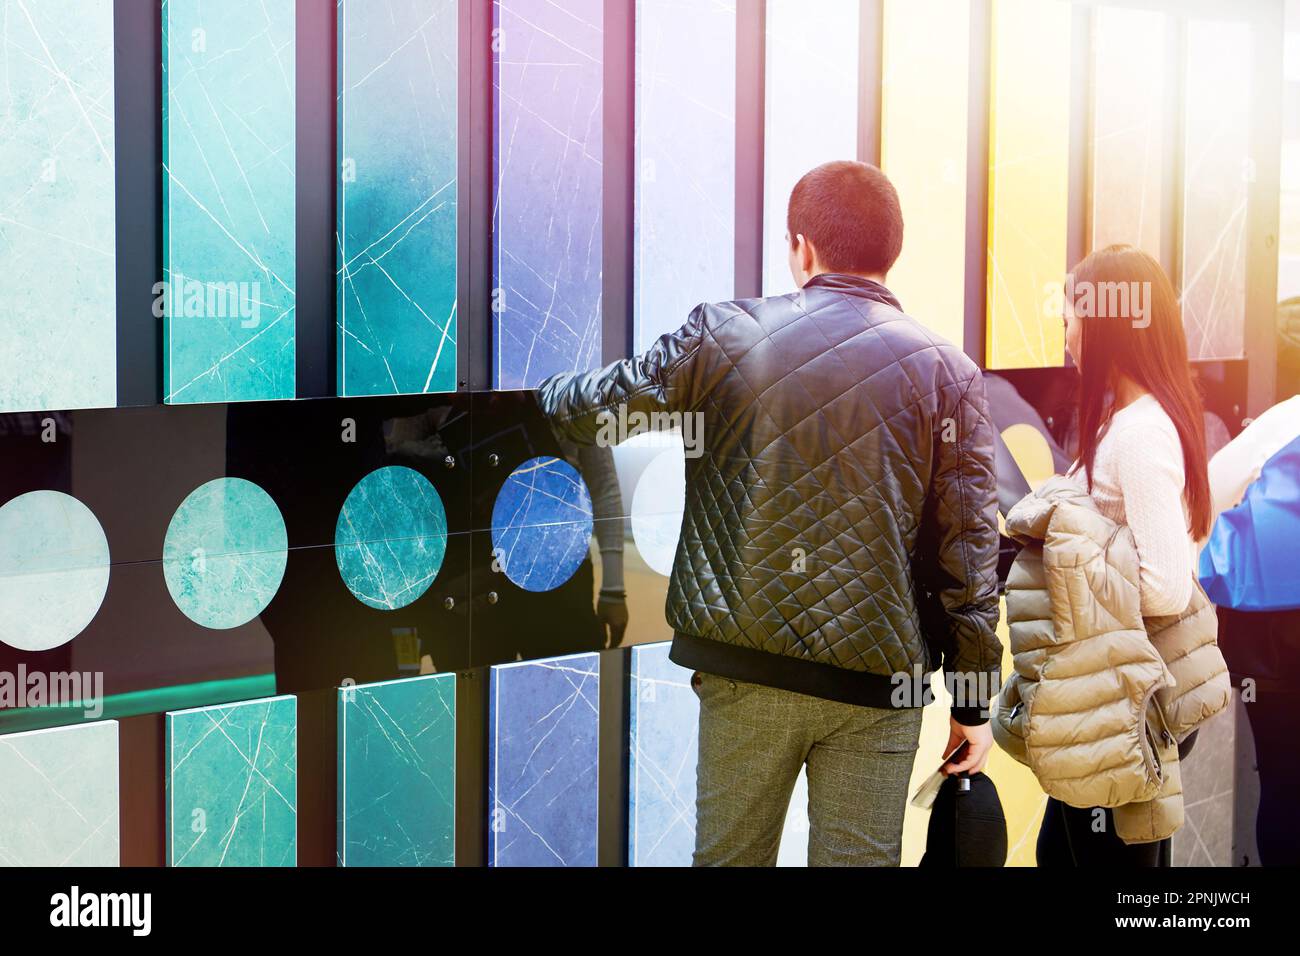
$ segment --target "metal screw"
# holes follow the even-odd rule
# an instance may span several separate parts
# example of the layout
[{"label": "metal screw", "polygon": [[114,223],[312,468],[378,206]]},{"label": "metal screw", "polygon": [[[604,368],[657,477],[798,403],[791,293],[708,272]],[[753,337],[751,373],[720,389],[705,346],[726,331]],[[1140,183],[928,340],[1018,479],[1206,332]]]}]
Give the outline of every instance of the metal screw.
[{"label": "metal screw", "polygon": [[499,598],[498,593],[494,591],[490,591],[487,595],[487,599],[488,603],[494,605],[498,602]]},{"label": "metal screw", "polygon": [[488,457],[488,462],[491,467],[496,467],[499,463],[499,456],[495,453],[491,453]]},{"label": "metal screw", "polygon": [[455,605],[455,601],[453,597],[449,596],[444,599],[444,608],[449,611],[454,609]]},{"label": "metal screw", "polygon": [[444,465],[449,469],[454,468],[456,463],[456,458],[452,455],[449,454],[444,457]]}]

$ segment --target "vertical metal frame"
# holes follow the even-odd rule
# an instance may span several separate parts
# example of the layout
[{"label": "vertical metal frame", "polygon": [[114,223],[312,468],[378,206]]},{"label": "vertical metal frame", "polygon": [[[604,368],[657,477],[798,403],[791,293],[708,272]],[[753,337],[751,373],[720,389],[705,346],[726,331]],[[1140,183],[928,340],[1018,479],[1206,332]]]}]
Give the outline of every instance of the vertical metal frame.
[{"label": "vertical metal frame", "polygon": [[761,296],[763,268],[763,236],[766,94],[765,56],[766,34],[766,0],[737,0],[735,174],[735,295],[740,298]]}]

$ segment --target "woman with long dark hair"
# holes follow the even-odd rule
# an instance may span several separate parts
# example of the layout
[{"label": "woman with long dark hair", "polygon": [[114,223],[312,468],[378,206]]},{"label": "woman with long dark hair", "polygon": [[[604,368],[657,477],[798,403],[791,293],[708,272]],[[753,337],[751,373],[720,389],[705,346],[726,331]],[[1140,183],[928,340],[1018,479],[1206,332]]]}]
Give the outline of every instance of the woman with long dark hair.
[{"label": "woman with long dark hair", "polygon": [[[1073,270],[1065,293],[1066,346],[1079,371],[1078,458],[1069,476],[1084,487],[1105,517],[1131,529],[1140,561],[1140,610],[1145,618],[1182,614],[1193,597],[1197,541],[1209,533],[1212,509],[1208,478],[1202,402],[1190,369],[1180,307],[1169,277],[1151,256],[1131,246],[1113,245],[1092,253]],[[1170,841],[1126,845],[1115,833],[1110,810],[1072,807],[1050,798],[1036,849],[1040,865],[1089,866],[1168,866]]]}]

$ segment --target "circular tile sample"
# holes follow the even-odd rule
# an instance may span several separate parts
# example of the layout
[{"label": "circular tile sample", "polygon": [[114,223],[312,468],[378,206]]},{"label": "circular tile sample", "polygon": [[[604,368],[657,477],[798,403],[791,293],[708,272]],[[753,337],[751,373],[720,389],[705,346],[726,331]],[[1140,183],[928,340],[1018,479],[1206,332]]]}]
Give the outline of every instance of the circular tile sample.
[{"label": "circular tile sample", "polygon": [[593,527],[592,501],[586,486],[578,472],[565,461],[550,456],[527,460],[510,474],[496,498],[492,518],[492,543],[498,565],[510,580],[523,589],[534,592],[548,591],[560,586],[574,574],[588,553]]},{"label": "circular tile sample", "polygon": [[184,500],[171,520],[164,543],[163,572],[168,590],[180,610],[194,622],[211,629],[229,629],[249,622],[264,610],[278,591],[287,565],[287,532],[283,518],[273,499],[257,484],[238,478],[220,478],[202,485]]},{"label": "circular tile sample", "polygon": [[633,494],[631,512],[631,524],[634,542],[641,557],[653,570],[664,576],[670,576],[678,544],[685,506],[685,459],[683,446],[678,442],[676,446],[667,448],[657,453],[638,479]]},{"label": "circular tile sample", "polygon": [[388,466],[370,473],[355,486],[345,501],[336,526],[335,555],[342,580],[357,599],[368,606],[382,610],[397,610],[419,599],[430,587],[443,564],[447,542],[447,524],[444,506],[436,489],[422,474],[402,466]]},{"label": "circular tile sample", "polygon": [[110,555],[106,536],[96,516],[80,501],[61,492],[43,490],[21,495],[0,506],[0,642],[22,651],[45,651],[64,645],[83,631],[98,612],[107,591],[110,571]]}]

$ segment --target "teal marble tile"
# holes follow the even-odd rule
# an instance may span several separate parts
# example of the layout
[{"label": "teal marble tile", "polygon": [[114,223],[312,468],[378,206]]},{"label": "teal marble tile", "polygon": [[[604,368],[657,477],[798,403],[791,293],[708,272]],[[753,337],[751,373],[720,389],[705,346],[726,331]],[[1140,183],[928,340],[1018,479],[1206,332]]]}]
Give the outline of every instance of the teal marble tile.
[{"label": "teal marble tile", "polygon": [[108,406],[116,404],[116,369],[113,0],[0,0],[0,78],[0,304],[0,412]]},{"label": "teal marble tile", "polygon": [[296,699],[290,695],[274,698],[172,712],[166,715],[166,765],[167,858],[169,866],[293,866],[296,862],[297,731]]},{"label": "teal marble tile", "polygon": [[457,55],[459,39],[457,0],[338,0],[337,359],[338,394],[346,396],[454,391],[457,386]]},{"label": "teal marble tile", "polygon": [[18,496],[0,507],[0,642],[23,651],[45,651],[61,646],[79,635],[96,615],[106,594],[110,575],[110,553],[106,536],[96,516],[81,501],[60,492],[44,490]]},{"label": "teal marble tile", "polygon": [[441,568],[447,546],[447,524],[444,506],[436,489],[422,474],[402,466],[389,466],[374,471],[361,480],[348,495],[336,524],[335,556],[343,582],[360,602],[379,610],[395,610],[413,603],[427,591]]},{"label": "teal marble tile", "polygon": [[119,866],[119,779],[118,722],[104,721],[45,730],[0,736],[0,866],[46,867],[50,866],[111,867]]},{"label": "teal marble tile", "polygon": [[287,530],[278,506],[261,487],[244,479],[219,478],[202,485],[184,500],[170,522],[164,542],[162,569],[168,590],[180,610],[193,621],[207,628],[228,629],[247,623],[263,611],[278,591],[287,565]]},{"label": "teal marble tile", "polygon": [[448,673],[339,689],[338,714],[338,863],[343,866],[454,866],[455,794],[456,674]]},{"label": "teal marble tile", "polygon": [[219,4],[193,0],[166,0],[162,3],[164,218],[164,395],[169,404],[294,398],[295,392],[295,7],[295,2],[264,3],[260,0],[225,0]]}]

